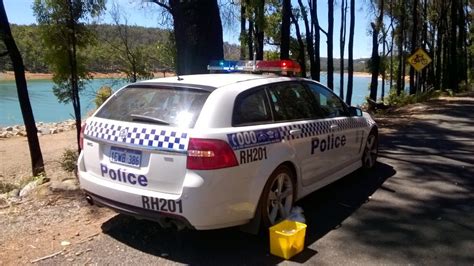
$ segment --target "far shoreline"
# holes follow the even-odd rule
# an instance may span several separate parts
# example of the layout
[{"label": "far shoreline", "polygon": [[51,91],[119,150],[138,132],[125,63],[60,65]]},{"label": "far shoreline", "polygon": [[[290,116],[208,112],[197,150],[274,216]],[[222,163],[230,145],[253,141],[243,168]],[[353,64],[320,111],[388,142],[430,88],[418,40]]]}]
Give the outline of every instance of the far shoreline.
[{"label": "far shoreline", "polygon": [[[125,79],[126,77],[125,73],[105,73],[91,72],[92,77],[95,79]],[[41,73],[25,72],[25,76],[27,81],[42,80],[52,80],[52,73]],[[7,71],[5,72],[0,72],[0,82],[5,81],[14,81],[15,79],[13,71]],[[359,77],[370,78],[372,73],[367,72],[354,72],[354,77]],[[154,78],[159,78],[163,77],[163,72],[154,72]],[[174,76],[174,73],[167,72],[165,76]],[[340,75],[340,72],[335,71],[333,75]],[[321,71],[321,73],[326,73],[326,71]],[[347,72],[344,73],[347,74]]]}]

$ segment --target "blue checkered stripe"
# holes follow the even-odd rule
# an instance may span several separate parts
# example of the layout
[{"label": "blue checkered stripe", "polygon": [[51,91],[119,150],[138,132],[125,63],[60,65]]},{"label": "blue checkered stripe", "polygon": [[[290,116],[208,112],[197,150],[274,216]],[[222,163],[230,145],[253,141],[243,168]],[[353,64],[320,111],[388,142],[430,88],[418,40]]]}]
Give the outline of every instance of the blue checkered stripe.
[{"label": "blue checkered stripe", "polygon": [[[93,121],[92,123],[88,124],[84,133],[86,135],[92,137],[112,142],[123,143],[146,147],[147,148],[156,148],[165,150],[180,151],[186,151],[189,139],[188,137],[188,133],[169,130],[163,130],[151,128],[139,127],[128,127],[105,122]],[[122,135],[125,128],[128,134]]]},{"label": "blue checkered stripe", "polygon": [[369,125],[365,118],[344,118],[346,119],[342,119],[335,122],[338,126],[338,130],[334,130],[337,131],[346,130],[350,129],[368,127]]},{"label": "blue checkered stripe", "polygon": [[[323,135],[345,130],[356,128],[367,127],[367,123],[365,119],[360,119],[348,118],[346,119],[341,119],[333,121],[322,121],[286,126],[280,128],[280,134],[282,138],[288,140],[304,138],[311,137],[318,135]],[[298,129],[301,130],[301,134],[293,135],[290,134],[290,130]],[[331,125],[336,124],[339,126],[335,129],[331,129]]]},{"label": "blue checkered stripe", "polygon": [[[310,137],[317,135],[327,134],[331,132],[330,125],[333,124],[329,121],[320,121],[318,122],[314,122],[310,123],[300,124],[293,125],[281,127],[280,135],[282,136],[282,139],[286,139],[286,140],[303,138]],[[297,135],[290,135],[290,131],[296,129],[297,129],[301,130],[301,134]]]}]

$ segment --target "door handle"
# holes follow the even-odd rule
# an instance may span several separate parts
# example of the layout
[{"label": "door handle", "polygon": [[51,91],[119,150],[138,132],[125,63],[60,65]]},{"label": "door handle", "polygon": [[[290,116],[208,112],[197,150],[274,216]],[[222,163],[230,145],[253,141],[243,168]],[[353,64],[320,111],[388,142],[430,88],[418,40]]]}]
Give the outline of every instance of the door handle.
[{"label": "door handle", "polygon": [[301,134],[302,130],[301,132],[301,129],[293,129],[289,131],[290,135],[297,135]]},{"label": "door handle", "polygon": [[331,126],[330,124],[330,129],[337,129],[339,126],[336,124],[332,124]]}]

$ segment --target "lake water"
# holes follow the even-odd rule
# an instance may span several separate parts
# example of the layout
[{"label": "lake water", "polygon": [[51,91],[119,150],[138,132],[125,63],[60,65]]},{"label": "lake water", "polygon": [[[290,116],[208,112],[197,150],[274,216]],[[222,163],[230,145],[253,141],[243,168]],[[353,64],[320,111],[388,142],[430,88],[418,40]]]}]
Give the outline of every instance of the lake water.
[{"label": "lake water", "polygon": [[[28,85],[29,96],[36,122],[57,122],[73,118],[73,108],[71,103],[67,104],[59,103],[56,97],[52,92],[53,82],[49,80],[29,80]],[[17,93],[16,86],[14,81],[0,81],[0,126],[5,126],[23,124]],[[111,86],[114,90],[118,89],[127,83],[124,79],[94,79],[89,82],[81,95],[81,104],[82,114],[85,115],[96,107],[93,101],[95,97],[95,91],[104,85]],[[354,88],[352,102],[353,105],[359,105],[365,102],[365,98],[369,93],[368,88],[370,81],[370,77],[354,77]],[[339,75],[334,75],[335,92],[339,95]],[[322,72],[321,79],[322,84],[326,84],[326,77]],[[381,91],[381,81],[379,81],[379,98]],[[344,81],[347,85],[347,74]],[[388,90],[388,86],[386,86],[386,91]]]}]

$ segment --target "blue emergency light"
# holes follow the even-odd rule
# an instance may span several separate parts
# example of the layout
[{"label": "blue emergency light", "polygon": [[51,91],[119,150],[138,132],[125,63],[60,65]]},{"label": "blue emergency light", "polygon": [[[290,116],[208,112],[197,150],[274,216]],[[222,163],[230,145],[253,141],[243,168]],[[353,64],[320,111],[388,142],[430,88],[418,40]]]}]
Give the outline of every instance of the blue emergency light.
[{"label": "blue emergency light", "polygon": [[289,72],[296,73],[301,72],[300,65],[296,62],[292,60],[254,60],[256,61],[248,60],[212,60],[208,66],[208,70],[212,71],[221,72]]}]

